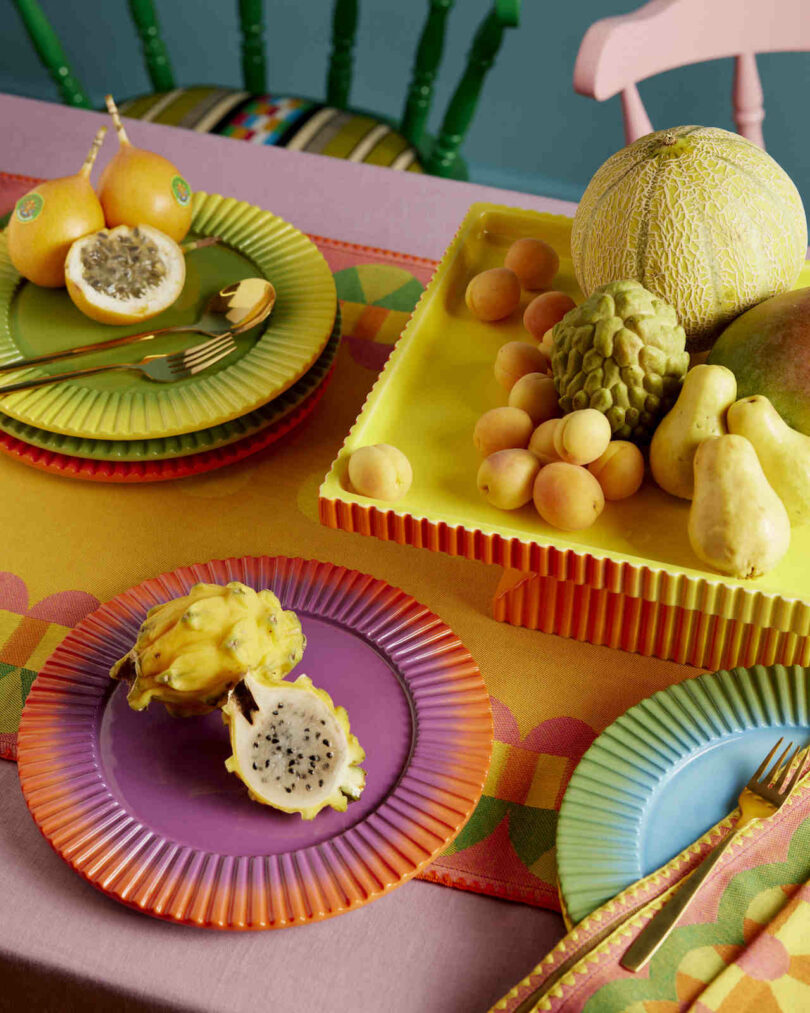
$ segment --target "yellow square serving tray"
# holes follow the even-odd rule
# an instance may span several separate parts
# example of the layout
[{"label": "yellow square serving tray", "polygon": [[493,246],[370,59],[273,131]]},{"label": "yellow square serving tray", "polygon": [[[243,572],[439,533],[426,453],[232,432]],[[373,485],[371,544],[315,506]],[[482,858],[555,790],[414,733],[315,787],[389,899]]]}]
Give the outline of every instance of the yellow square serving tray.
[{"label": "yellow square serving tray", "polygon": [[[507,567],[493,605],[497,619],[697,665],[810,662],[810,526],[794,529],[789,551],[778,567],[755,581],[734,580],[704,568],[692,551],[687,536],[688,504],[662,492],[649,477],[633,498],[608,504],[595,525],[581,532],[561,532],[544,523],[531,504],[514,512],[503,512],[485,502],[475,487],[479,458],[471,437],[480,414],[507,401],[491,369],[498,349],[506,341],[526,338],[521,316],[531,294],[524,293],[521,307],[509,319],[494,324],[477,321],[464,304],[468,279],[481,270],[502,265],[507,247],[520,236],[533,236],[551,243],[561,256],[555,286],[581,302],[570,258],[570,218],[481,203],[471,206],[320,488],[320,518],[328,526]],[[396,444],[413,463],[414,481],[406,497],[392,504],[353,494],[347,479],[348,458],[357,447],[379,443]],[[807,266],[796,285],[810,284]]]}]

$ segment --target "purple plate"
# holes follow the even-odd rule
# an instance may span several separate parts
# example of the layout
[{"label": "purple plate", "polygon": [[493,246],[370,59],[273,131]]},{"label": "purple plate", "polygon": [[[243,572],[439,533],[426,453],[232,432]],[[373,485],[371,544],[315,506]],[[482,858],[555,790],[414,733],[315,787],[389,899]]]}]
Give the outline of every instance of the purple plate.
[{"label": "purple plate", "polygon": [[[474,660],[448,627],[411,597],[372,577],[329,564],[295,559],[261,557],[225,560],[180,569],[131,589],[86,617],[45,664],[26,701],[18,742],[20,777],[26,801],[43,834],[66,861],[106,894],[150,914],[184,923],[223,928],[272,928],[326,918],[371,900],[416,874],[453,840],[479,800],[488,767],[492,737],[488,695]],[[310,822],[250,801],[243,783],[224,769],[231,743],[219,713],[177,720],[156,704],[137,714],[126,705],[126,686],[109,680],[110,665],[131,647],[148,608],[185,593],[197,582],[225,583],[232,580],[271,590],[300,616],[308,646],[295,674],[303,671],[349,712],[352,728],[366,752],[367,784],[362,796],[341,813],[327,808]]]}]

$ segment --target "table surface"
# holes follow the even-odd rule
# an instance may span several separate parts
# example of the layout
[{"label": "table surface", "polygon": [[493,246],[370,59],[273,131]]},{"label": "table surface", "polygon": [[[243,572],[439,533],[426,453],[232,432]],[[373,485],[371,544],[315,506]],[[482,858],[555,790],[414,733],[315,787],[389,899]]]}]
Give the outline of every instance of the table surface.
[{"label": "table surface", "polygon": [[[77,1009],[159,1009],[253,1011],[259,992],[263,1007],[365,1011],[484,1011],[531,969],[563,933],[561,917],[547,911],[416,881],[357,911],[323,923],[283,931],[236,934],[201,931],[160,922],[135,913],[104,898],[56,858],[30,818],[17,785],[16,765],[0,762],[0,980],[11,986],[0,990],[0,1010],[38,1009],[44,1013]],[[138,129],[138,145],[159,151],[185,168],[197,189],[235,195],[271,210],[306,232],[437,259],[442,256],[471,202],[488,201],[570,215],[575,205],[525,194],[382,169],[142,123]],[[1,170],[28,176],[54,177],[73,173],[82,162],[90,139],[105,115],[0,94]]]}]

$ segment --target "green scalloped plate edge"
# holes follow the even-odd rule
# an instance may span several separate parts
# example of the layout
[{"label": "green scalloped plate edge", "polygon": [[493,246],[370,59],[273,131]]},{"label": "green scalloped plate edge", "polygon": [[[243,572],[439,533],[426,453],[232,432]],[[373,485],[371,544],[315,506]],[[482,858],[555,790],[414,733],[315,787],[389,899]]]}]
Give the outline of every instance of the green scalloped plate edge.
[{"label": "green scalloped plate edge", "polygon": [[[228,422],[257,409],[292,386],[320,357],[333,328],[337,298],[333,276],[323,256],[311,240],[293,226],[269,212],[242,201],[197,191],[193,198],[192,230],[200,236],[215,236],[253,262],[274,285],[278,296],[272,323],[251,350],[227,368],[169,385],[139,385],[119,392],[96,390],[81,386],[81,381],[68,381],[6,396],[3,404],[4,414],[39,428],[81,438],[102,439],[151,439],[179,435]],[[9,261],[5,233],[0,240],[0,357],[19,354],[10,332],[8,308],[21,278]],[[8,375],[9,382],[40,372],[33,370]],[[279,320],[282,303],[294,308],[287,319]]]},{"label": "green scalloped plate edge", "polygon": [[757,666],[704,674],[667,687],[628,709],[599,735],[580,760],[570,780],[560,808],[556,842],[556,856],[560,894],[572,924],[576,924],[636,881],[632,850],[640,847],[638,828],[641,808],[662,778],[710,743],[748,731],[785,725],[807,727],[810,722],[810,671],[799,666]]},{"label": "green scalloped plate edge", "polygon": [[76,437],[51,432],[22,422],[0,413],[0,430],[38,448],[74,457],[105,461],[131,461],[164,460],[183,457],[220,448],[250,436],[280,421],[302,403],[326,378],[337,354],[341,336],[341,316],[338,308],[332,333],[323,352],[314,365],[293,386],[276,398],[252,412],[219,425],[176,436],[143,440],[102,440]]}]

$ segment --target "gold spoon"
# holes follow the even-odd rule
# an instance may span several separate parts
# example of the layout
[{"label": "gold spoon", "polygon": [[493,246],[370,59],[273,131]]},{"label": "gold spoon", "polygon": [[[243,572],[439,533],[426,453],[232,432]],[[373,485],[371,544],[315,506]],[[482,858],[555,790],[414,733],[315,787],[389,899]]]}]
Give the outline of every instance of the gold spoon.
[{"label": "gold spoon", "polygon": [[[189,324],[177,325],[120,337],[27,359],[20,359],[0,364],[0,373],[31,367],[89,353],[105,350],[152,339],[162,335],[178,333],[197,333],[213,338],[228,334],[234,336],[254,327],[266,319],[272,311],[276,297],[274,286],[264,278],[247,278],[224,287],[209,300],[198,320]],[[223,321],[228,325],[223,328]]]}]

